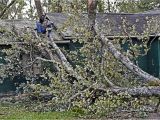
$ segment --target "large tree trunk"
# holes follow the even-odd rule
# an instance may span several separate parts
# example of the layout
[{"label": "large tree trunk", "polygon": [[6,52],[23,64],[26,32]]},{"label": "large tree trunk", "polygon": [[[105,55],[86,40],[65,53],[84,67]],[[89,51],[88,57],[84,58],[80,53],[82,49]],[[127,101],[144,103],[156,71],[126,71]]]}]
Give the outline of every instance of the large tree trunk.
[{"label": "large tree trunk", "polygon": [[[109,93],[117,95],[121,93],[125,93],[126,95],[126,93],[131,96],[134,97],[152,97],[150,96],[160,97],[160,87],[143,87],[127,88],[109,88],[107,89],[97,85],[92,85],[86,89],[82,91],[80,91],[72,96],[71,98],[70,96],[69,102],[71,102],[79,96],[80,96],[85,93],[89,90],[94,90],[96,93],[96,91],[101,93],[101,95],[105,93]],[[106,97],[108,97],[107,95]]]},{"label": "large tree trunk", "polygon": [[[147,81],[153,81],[160,82],[158,81],[159,79],[147,73],[131,62],[128,57],[125,56],[118,51],[114,46],[104,35],[100,35],[100,38],[99,38],[102,42],[103,43],[106,45],[109,51],[110,52],[111,52],[114,57],[120,61],[130,70],[136,75],[140,76],[141,77]],[[95,27],[96,11],[97,4],[96,2],[98,1],[94,0],[88,0],[88,12],[89,26],[90,30],[92,30],[91,34],[92,33],[95,33],[93,34],[98,35],[98,33],[96,33]]]},{"label": "large tree trunk", "polygon": [[111,5],[110,0],[107,0],[107,5],[108,9],[107,7],[109,14],[111,11]]},{"label": "large tree trunk", "polygon": [[41,3],[41,1],[39,0],[34,0],[37,11],[39,18],[43,13],[43,9]]},{"label": "large tree trunk", "polygon": [[151,96],[160,97],[160,87],[142,87],[128,88],[114,88],[108,89],[100,88],[101,87],[97,88],[98,92],[99,90],[105,92],[110,92],[116,94],[122,93],[126,93],[131,96],[134,97],[150,97]]},{"label": "large tree trunk", "polygon": [[78,80],[83,80],[83,79],[73,68],[71,64],[70,64],[65,56],[60,49],[56,44],[53,39],[52,40],[51,38],[49,43],[53,48],[61,61],[62,64],[68,73],[72,75]]},{"label": "large tree trunk", "polygon": [[95,24],[96,14],[97,0],[88,0],[88,28],[92,36],[90,37],[95,36],[96,32],[95,31]]}]

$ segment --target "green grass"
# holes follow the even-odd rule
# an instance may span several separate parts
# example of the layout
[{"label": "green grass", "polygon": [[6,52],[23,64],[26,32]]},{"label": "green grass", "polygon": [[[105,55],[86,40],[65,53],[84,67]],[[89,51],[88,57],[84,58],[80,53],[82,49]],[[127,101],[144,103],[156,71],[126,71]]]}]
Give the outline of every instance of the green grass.
[{"label": "green grass", "polygon": [[76,112],[71,111],[61,112],[30,112],[26,110],[25,109],[25,108],[11,105],[0,105],[0,120],[52,120],[56,119],[65,120],[72,120],[77,118],[77,116],[78,116]]}]

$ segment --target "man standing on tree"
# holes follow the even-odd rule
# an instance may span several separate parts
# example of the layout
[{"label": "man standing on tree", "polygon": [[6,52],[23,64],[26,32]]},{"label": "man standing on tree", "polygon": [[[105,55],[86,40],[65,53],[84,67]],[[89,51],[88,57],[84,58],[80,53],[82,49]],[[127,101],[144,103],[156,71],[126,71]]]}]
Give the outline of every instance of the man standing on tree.
[{"label": "man standing on tree", "polygon": [[53,24],[46,15],[41,15],[39,19],[40,20],[36,22],[36,29],[34,30],[36,30],[38,35],[43,34],[47,35],[47,36],[50,40],[51,36],[52,28]]}]

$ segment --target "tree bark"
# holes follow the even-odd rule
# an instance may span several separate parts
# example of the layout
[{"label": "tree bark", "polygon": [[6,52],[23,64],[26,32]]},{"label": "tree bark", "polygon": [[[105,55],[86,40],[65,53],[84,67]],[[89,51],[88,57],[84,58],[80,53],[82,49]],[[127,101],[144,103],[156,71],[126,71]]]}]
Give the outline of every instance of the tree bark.
[{"label": "tree bark", "polygon": [[41,16],[43,13],[43,9],[41,3],[41,1],[39,0],[34,0],[37,11],[39,17],[41,17]]},{"label": "tree bark", "polygon": [[95,26],[96,14],[97,0],[88,0],[88,28],[92,36],[95,36],[96,35]]},{"label": "tree bark", "polygon": [[126,88],[120,88],[122,87],[114,88],[107,88],[107,89],[103,87],[101,87],[101,85],[94,84],[90,86],[86,89],[85,89],[82,91],[77,92],[77,93],[70,97],[69,102],[70,102],[74,101],[77,97],[82,95],[86,93],[88,90],[92,90],[96,92],[100,92],[102,94],[98,95],[98,94],[96,95],[101,96],[103,93],[103,96],[107,97],[108,97],[108,94],[105,96],[105,93],[109,93],[116,95],[121,94],[119,93],[124,93],[132,97],[149,97],[153,96],[156,97],[160,97],[160,89],[159,85],[158,87],[153,86],[155,87],[142,87]]},{"label": "tree bark", "polygon": [[107,0],[108,8],[107,7],[109,14],[111,11],[111,7],[110,0]]},{"label": "tree bark", "polygon": [[98,88],[96,89],[98,90],[106,92],[110,92],[114,94],[125,93],[126,93],[131,96],[134,97],[148,97],[152,96],[159,97],[160,95],[160,87],[159,86],[157,87],[142,87],[128,88],[112,88],[108,89]]},{"label": "tree bark", "polygon": [[49,43],[47,44],[50,44],[53,48],[61,61],[62,64],[68,73],[72,75],[78,80],[83,80],[83,78],[79,75],[78,74],[73,68],[70,63],[69,63],[67,59],[60,49],[56,44],[52,38],[51,38]]}]

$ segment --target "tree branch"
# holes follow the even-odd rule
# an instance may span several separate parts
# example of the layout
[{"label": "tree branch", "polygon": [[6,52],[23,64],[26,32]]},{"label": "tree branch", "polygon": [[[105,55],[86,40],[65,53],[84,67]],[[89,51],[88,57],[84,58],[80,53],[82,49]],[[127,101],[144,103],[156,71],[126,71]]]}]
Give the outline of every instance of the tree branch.
[{"label": "tree branch", "polygon": [[144,97],[148,97],[152,96],[159,97],[160,95],[160,87],[159,86],[157,87],[142,87],[128,88],[111,88],[107,89],[101,88],[95,88],[95,89],[106,92],[110,92],[115,94],[124,93],[129,93],[127,94],[133,97],[138,97],[136,96],[141,97],[139,96]]},{"label": "tree branch", "polygon": [[79,95],[83,93],[87,90],[88,90],[88,88],[94,89],[94,90],[106,92],[110,92],[114,94],[125,93],[129,93],[127,94],[133,97],[138,97],[136,96],[141,97],[139,96],[144,97],[148,97],[152,96],[159,97],[160,95],[160,89],[159,85],[158,87],[143,87],[127,88],[110,88],[106,89],[102,87],[98,87],[91,85],[93,86],[89,87],[84,91],[78,93],[74,95],[75,96],[70,98],[73,99],[73,98],[78,96]]},{"label": "tree branch", "polygon": [[64,66],[68,73],[71,73],[69,74],[74,75],[74,78],[75,76],[77,80],[81,80],[85,79],[83,78],[76,72],[68,61],[67,59],[60,49],[55,43],[53,39],[51,38],[49,42],[48,40],[48,44],[52,46],[54,49],[56,53],[61,61],[62,65]]},{"label": "tree branch", "polygon": [[10,4],[3,9],[0,15],[0,18],[2,18],[5,13],[17,0],[12,0]]},{"label": "tree branch", "polygon": [[40,60],[46,62],[57,63],[57,61],[53,60],[51,60],[39,57],[37,57],[33,60],[35,61],[33,61],[28,65],[23,68],[27,68],[30,67],[38,60]]},{"label": "tree branch", "polygon": [[119,52],[111,42],[103,35],[101,35],[100,38],[102,42],[106,45],[109,51],[110,52],[111,52],[114,57],[120,61],[130,70],[135,74],[141,77],[147,81],[147,82],[150,81],[156,82],[160,83],[159,79],[151,75],[144,71],[140,68],[131,62],[129,58],[126,56],[125,56]]}]

